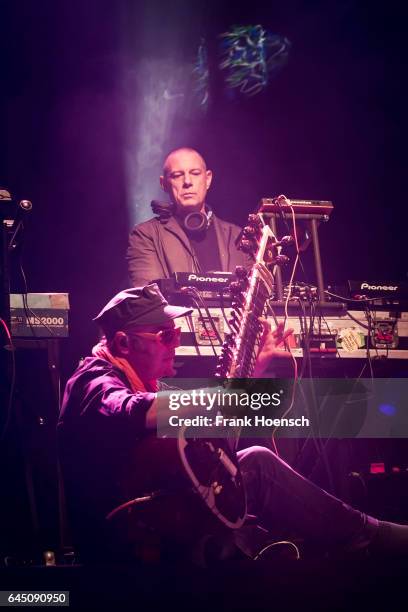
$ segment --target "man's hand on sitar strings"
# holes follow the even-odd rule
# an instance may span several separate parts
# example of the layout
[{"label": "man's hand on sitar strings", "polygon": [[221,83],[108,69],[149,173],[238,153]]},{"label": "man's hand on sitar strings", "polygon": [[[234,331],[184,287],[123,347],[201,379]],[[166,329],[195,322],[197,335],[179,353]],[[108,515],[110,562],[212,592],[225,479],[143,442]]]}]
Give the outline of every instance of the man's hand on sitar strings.
[{"label": "man's hand on sitar strings", "polygon": [[267,369],[272,359],[285,357],[283,358],[290,357],[290,353],[285,347],[286,339],[295,331],[291,328],[284,330],[284,323],[279,323],[278,325],[273,331],[267,319],[260,318],[263,327],[263,331],[259,347],[258,355],[253,376],[255,378],[261,378]]}]

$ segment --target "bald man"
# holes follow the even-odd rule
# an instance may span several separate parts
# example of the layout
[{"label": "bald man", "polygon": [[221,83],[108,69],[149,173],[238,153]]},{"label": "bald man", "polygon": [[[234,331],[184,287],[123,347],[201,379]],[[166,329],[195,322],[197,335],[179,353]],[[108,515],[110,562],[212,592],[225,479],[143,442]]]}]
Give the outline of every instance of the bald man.
[{"label": "bald man", "polygon": [[248,257],[236,249],[235,243],[240,232],[240,228],[215,216],[207,204],[207,193],[211,185],[213,176],[202,156],[196,150],[189,148],[182,148],[172,151],[166,158],[159,184],[170,199],[169,205],[156,208],[157,216],[149,221],[136,225],[130,235],[127,256],[129,274],[132,286],[139,286],[158,279],[170,277],[173,272],[196,272],[225,271],[234,272],[237,265],[249,266]]}]

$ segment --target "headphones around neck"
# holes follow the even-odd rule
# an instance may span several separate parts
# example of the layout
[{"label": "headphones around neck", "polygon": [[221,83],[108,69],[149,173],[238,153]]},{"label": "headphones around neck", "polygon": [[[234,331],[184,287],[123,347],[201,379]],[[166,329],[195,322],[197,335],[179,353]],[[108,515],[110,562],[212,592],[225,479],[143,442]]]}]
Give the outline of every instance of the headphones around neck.
[{"label": "headphones around neck", "polygon": [[[182,227],[187,233],[196,234],[207,231],[211,224],[213,212],[207,205],[205,213],[195,211],[188,214],[185,217],[178,219]],[[158,215],[161,223],[165,224],[174,214],[175,207],[173,203],[154,200],[150,204],[155,215]]]}]

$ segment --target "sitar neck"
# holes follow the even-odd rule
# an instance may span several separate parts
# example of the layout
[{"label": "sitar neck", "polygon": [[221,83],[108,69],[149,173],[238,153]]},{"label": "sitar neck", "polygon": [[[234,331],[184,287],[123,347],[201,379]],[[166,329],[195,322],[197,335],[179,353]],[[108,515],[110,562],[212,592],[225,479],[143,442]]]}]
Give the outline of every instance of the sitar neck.
[{"label": "sitar neck", "polygon": [[248,274],[244,268],[236,268],[237,281],[231,284],[230,289],[234,297],[230,322],[231,333],[226,336],[217,368],[217,376],[225,378],[249,378],[253,374],[263,327],[259,319],[264,314],[267,300],[272,296],[274,284],[273,275],[267,267],[273,260],[273,251],[270,245],[271,239],[276,240],[272,230],[264,224],[259,215],[250,215],[250,225],[243,230],[243,237],[240,244],[241,249],[248,252],[252,252],[255,262]]}]

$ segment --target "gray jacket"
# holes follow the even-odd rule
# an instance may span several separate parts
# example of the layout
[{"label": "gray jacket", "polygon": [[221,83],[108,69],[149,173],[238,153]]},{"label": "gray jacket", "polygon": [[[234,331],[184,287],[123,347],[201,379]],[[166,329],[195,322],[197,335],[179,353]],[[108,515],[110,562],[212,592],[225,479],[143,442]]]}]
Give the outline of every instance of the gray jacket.
[{"label": "gray jacket", "polygon": [[[156,217],[134,227],[130,235],[127,253],[128,269],[131,282],[133,286],[139,286],[161,278],[169,278],[173,272],[199,272],[199,265],[195,257],[194,252],[187,236],[176,220],[172,217],[164,224]],[[240,232],[240,227],[224,221],[213,215],[212,219],[216,233],[222,270],[234,272],[237,265],[250,266],[250,260],[246,255],[237,249],[235,242]]]}]

